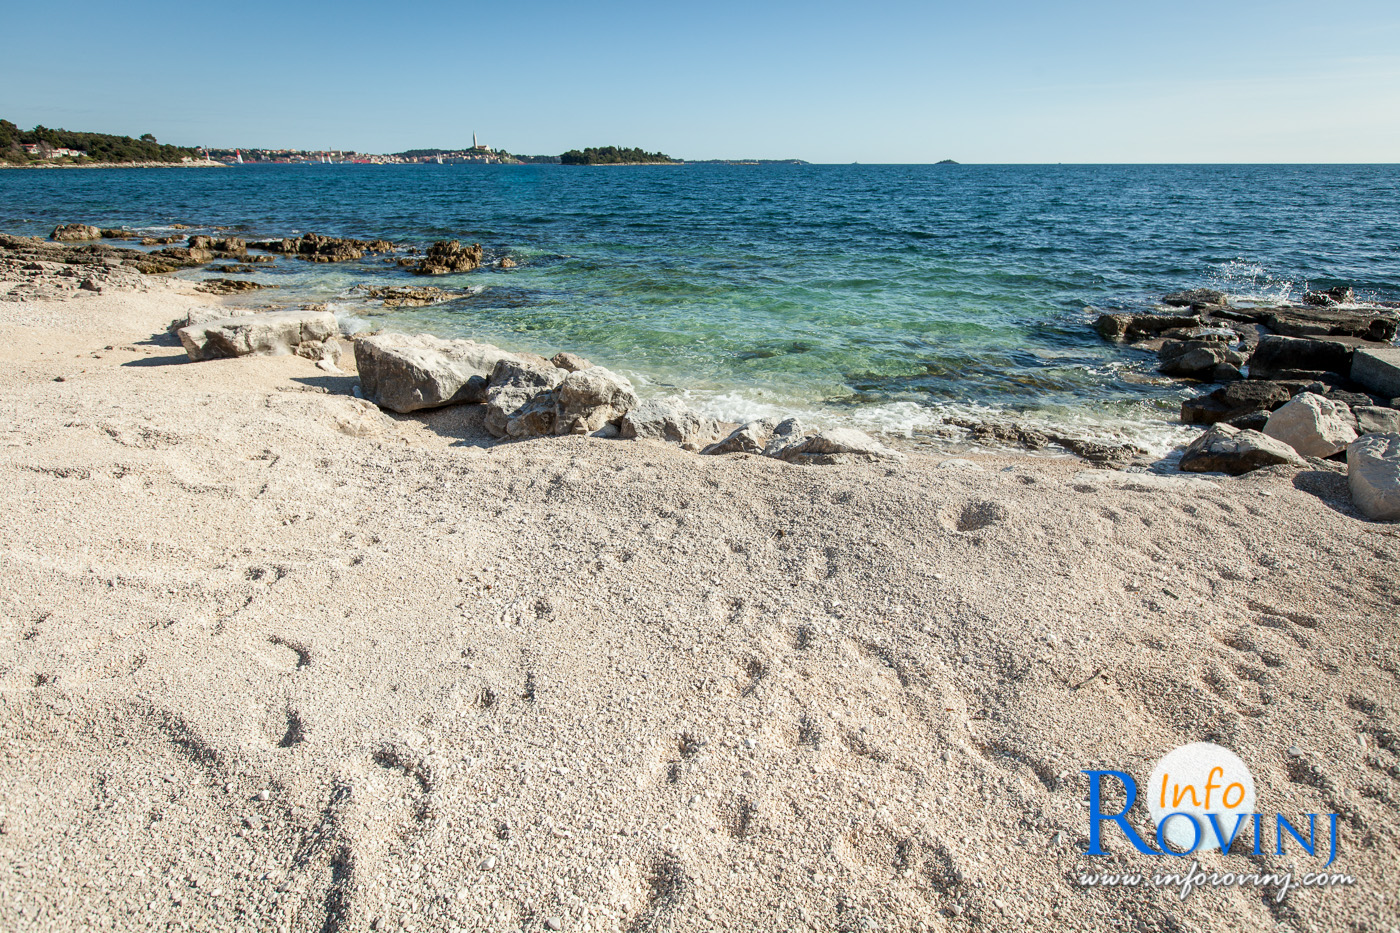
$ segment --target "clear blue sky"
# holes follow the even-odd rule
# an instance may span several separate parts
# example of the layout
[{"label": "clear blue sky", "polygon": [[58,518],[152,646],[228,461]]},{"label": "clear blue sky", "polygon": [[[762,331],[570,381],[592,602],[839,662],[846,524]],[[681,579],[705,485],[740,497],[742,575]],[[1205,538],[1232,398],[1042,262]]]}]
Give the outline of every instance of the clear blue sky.
[{"label": "clear blue sky", "polygon": [[1400,1],[1095,2],[769,2],[466,2],[119,3],[68,1],[8,4],[4,17],[6,72],[0,92],[0,116],[18,123],[131,134],[153,133],[163,142],[195,145],[357,149],[374,152],[469,144],[474,129],[487,144],[534,155],[590,145],[636,145],[686,158],[797,157],[819,162],[1281,162],[1392,162],[1400,160]]}]

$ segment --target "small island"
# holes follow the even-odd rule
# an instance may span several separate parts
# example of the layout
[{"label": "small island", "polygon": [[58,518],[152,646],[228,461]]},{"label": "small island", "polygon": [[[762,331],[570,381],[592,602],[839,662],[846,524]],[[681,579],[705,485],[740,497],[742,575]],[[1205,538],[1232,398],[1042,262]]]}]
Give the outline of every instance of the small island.
[{"label": "small island", "polygon": [[570,165],[598,165],[681,164],[680,160],[675,159],[660,152],[647,152],[639,148],[622,148],[614,146],[565,151],[560,157],[561,164]]},{"label": "small island", "polygon": [[959,165],[960,163],[954,160],[950,159],[944,159],[934,164],[941,165]]}]

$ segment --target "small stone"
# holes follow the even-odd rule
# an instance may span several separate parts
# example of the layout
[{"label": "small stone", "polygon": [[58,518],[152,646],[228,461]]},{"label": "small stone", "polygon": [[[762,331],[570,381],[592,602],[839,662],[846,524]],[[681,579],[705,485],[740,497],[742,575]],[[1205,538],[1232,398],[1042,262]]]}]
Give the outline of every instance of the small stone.
[{"label": "small stone", "polygon": [[1050,841],[1050,845],[1054,847],[1058,847],[1062,845],[1064,841],[1064,833],[1060,831],[1054,834]]},{"label": "small stone", "polygon": [[496,865],[497,861],[495,856],[488,856],[479,863],[480,870],[485,871],[493,870]]},{"label": "small stone", "polygon": [[756,747],[758,743],[756,739],[752,737],[744,738],[744,743],[747,748],[752,749]]},{"label": "small stone", "polygon": [[1304,751],[1297,745],[1291,745],[1288,750],[1289,757],[1301,757],[1304,755]]},{"label": "small stone", "polygon": [[576,354],[568,352],[560,352],[549,360],[556,367],[571,372],[576,372],[592,368],[593,364],[588,360]]},{"label": "small stone", "polygon": [[561,931],[563,925],[562,918],[556,916],[548,918],[544,921],[545,928],[552,931]]},{"label": "small stone", "polygon": [[260,801],[265,802],[269,801],[271,797],[270,791],[265,789],[259,791],[256,798]]}]

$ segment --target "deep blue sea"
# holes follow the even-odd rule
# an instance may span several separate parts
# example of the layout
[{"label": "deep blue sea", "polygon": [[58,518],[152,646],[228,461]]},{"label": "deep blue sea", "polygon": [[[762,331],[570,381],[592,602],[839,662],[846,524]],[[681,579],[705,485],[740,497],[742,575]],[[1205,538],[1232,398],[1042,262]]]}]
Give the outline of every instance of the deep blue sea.
[{"label": "deep blue sea", "polygon": [[[732,420],[778,412],[896,432],[920,431],[950,413],[1003,412],[1163,446],[1181,435],[1174,426],[1180,400],[1198,389],[1153,377],[1151,357],[1101,342],[1089,325],[1101,310],[1146,308],[1168,291],[1207,285],[1262,303],[1298,299],[1304,289],[1350,283],[1362,298],[1400,300],[1400,166],[681,166],[673,167],[251,165],[222,169],[0,171],[0,231],[44,235],[62,221],[161,233],[177,223],[254,238],[310,231],[423,245],[443,237],[482,243],[491,257],[510,256],[520,265],[424,281],[376,257],[335,267],[279,259],[253,277],[284,289],[258,293],[257,302],[327,301],[350,329],[387,328],[473,338],[548,354],[566,348],[630,376],[645,395],[682,394],[698,407]],[[356,285],[433,284],[470,292],[445,305],[388,313],[358,294]]]}]

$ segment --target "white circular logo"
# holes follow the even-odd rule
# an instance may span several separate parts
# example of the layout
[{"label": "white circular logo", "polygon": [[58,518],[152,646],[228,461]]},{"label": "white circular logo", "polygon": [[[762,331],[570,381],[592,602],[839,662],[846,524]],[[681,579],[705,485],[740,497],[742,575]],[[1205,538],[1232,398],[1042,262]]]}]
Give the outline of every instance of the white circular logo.
[{"label": "white circular logo", "polygon": [[1200,847],[1220,847],[1219,837],[1228,840],[1249,823],[1248,814],[1254,813],[1256,799],[1253,779],[1245,763],[1230,750],[1208,741],[1181,746],[1167,753],[1156,765],[1143,791],[1150,814],[1158,830],[1158,840],[1171,847],[1179,855]]}]

